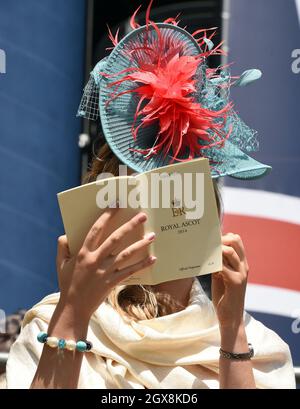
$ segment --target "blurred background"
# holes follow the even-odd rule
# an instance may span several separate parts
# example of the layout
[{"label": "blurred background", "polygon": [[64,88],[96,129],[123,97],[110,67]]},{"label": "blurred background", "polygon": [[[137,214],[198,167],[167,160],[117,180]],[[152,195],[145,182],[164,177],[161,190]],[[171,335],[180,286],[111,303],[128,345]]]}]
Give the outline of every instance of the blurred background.
[{"label": "blurred background", "polygon": [[[115,0],[104,2],[100,0],[0,0],[0,280],[0,364],[3,372],[8,349],[18,334],[24,312],[47,294],[58,290],[55,263],[57,238],[63,231],[56,195],[60,191],[79,185],[93,155],[93,146],[100,143],[98,125],[75,117],[84,86],[94,65],[109,52],[104,49],[111,45],[107,33],[107,22],[114,34],[119,26],[121,36],[129,31],[129,18],[141,2],[146,7],[149,1]],[[200,0],[188,1],[156,0],[153,5],[151,19],[158,21],[182,12],[180,25],[192,31],[200,27],[219,27],[219,36],[214,43],[223,38],[228,54],[226,58],[213,57],[208,63],[212,66],[233,61],[232,75],[238,75],[248,68],[260,68],[264,77],[247,88],[235,88],[231,94],[236,109],[244,120],[259,132],[260,149],[253,157],[273,166],[271,174],[258,181],[241,182],[228,178],[223,181],[224,218],[223,232],[233,231],[241,235],[246,246],[250,267],[249,285],[247,292],[246,308],[251,314],[278,333],[290,346],[299,383],[300,351],[300,265],[298,260],[300,245],[300,141],[299,137],[300,45],[300,0]]]}]

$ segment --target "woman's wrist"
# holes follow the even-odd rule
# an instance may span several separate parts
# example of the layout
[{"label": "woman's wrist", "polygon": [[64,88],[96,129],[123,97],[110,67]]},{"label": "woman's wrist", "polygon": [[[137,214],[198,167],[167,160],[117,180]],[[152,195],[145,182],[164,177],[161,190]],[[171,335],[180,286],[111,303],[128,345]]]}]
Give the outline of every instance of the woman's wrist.
[{"label": "woman's wrist", "polygon": [[57,305],[48,327],[48,336],[54,336],[60,338],[77,340],[86,338],[87,332],[88,327],[91,314],[83,310],[76,305],[67,303],[60,300]]},{"label": "woman's wrist", "polygon": [[248,352],[249,348],[248,343],[245,327],[243,321],[237,325],[221,326],[220,325],[221,343],[221,348],[226,351],[230,352],[241,353]]}]

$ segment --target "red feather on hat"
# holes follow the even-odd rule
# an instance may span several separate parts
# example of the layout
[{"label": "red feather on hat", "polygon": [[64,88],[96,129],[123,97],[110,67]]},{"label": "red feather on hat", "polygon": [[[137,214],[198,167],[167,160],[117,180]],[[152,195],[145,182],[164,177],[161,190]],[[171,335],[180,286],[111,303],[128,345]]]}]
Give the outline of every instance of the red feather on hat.
[{"label": "red feather on hat", "polygon": [[[146,29],[144,34],[143,41],[130,42],[124,50],[134,63],[132,67],[113,75],[123,75],[122,78],[110,83],[109,87],[115,87],[107,104],[121,95],[128,93],[136,93],[140,98],[136,108],[132,129],[133,139],[138,139],[138,132],[141,127],[150,126],[155,123],[159,123],[159,130],[153,146],[147,149],[132,149],[143,154],[148,158],[161,152],[165,155],[170,154],[173,160],[180,161],[183,154],[188,153],[187,160],[203,155],[201,151],[213,147],[222,147],[230,132],[224,133],[224,126],[228,114],[233,105],[229,102],[222,110],[215,111],[204,108],[195,98],[197,82],[202,79],[199,69],[209,55],[223,54],[221,43],[216,47],[210,50],[207,44],[215,34],[214,28],[208,30],[202,29],[196,31],[192,34],[203,51],[195,56],[188,56],[183,53],[185,45],[177,39],[163,35],[158,26],[149,19],[151,5],[153,0],[151,0],[146,13]],[[134,88],[118,93],[118,86],[126,81],[130,81],[138,85]],[[139,27],[135,19],[139,7],[131,18],[131,26],[135,29]],[[213,69],[207,69],[206,73],[208,77],[217,76],[217,71]],[[150,39],[148,31],[151,26],[158,35]],[[168,23],[178,25],[177,17],[164,20]],[[110,36],[115,46],[117,43],[117,34],[114,38],[110,31]],[[136,127],[136,123],[139,117],[142,122]],[[214,31],[208,38],[207,31]],[[196,39],[200,33],[201,37]]]}]

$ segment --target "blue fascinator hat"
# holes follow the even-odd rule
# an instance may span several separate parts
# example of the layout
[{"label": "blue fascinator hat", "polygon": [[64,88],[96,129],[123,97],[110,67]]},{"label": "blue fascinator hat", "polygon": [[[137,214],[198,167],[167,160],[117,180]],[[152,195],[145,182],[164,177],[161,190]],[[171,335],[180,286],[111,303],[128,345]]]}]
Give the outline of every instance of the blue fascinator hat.
[{"label": "blue fascinator hat", "polygon": [[230,86],[244,86],[261,77],[261,72],[256,69],[247,70],[240,77],[232,77],[228,66],[209,68],[206,61],[209,56],[224,54],[221,48],[222,43],[215,46],[213,40],[215,29],[200,29],[191,34],[179,26],[176,18],[170,18],[157,24],[150,20],[151,1],[146,13],[146,24],[140,27],[135,19],[138,9],[131,18],[132,31],[119,41],[117,32],[115,37],[109,32],[113,45],[112,52],[95,66],[85,87],[77,115],[96,121],[100,119],[105,138],[112,151],[122,162],[138,172],[143,172],[171,164],[203,157],[208,158],[212,177],[215,178],[227,175],[239,179],[257,179],[267,174],[272,168],[252,158],[249,153],[258,150],[257,132],[246,125],[236,112],[230,99]]}]

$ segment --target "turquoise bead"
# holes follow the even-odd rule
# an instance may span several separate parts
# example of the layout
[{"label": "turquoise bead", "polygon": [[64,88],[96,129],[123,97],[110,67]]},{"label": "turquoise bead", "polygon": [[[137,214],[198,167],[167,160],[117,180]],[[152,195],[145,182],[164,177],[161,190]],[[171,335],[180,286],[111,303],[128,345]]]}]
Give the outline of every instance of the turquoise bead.
[{"label": "turquoise bead", "polygon": [[85,342],[83,341],[78,341],[76,344],[76,349],[81,352],[85,352],[87,348],[87,346]]},{"label": "turquoise bead", "polygon": [[37,336],[37,340],[42,343],[45,343],[47,339],[48,335],[48,334],[44,332],[40,332]]},{"label": "turquoise bead", "polygon": [[58,344],[58,348],[60,349],[64,349],[66,345],[66,341],[63,339],[59,339]]}]

